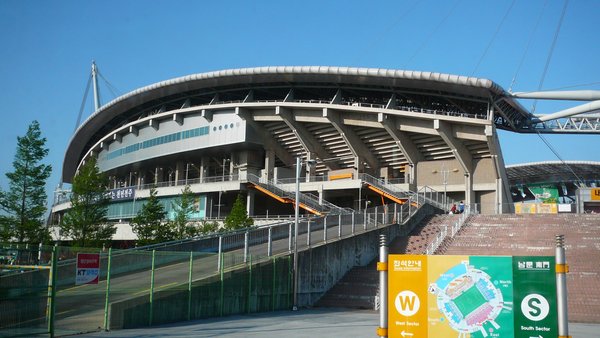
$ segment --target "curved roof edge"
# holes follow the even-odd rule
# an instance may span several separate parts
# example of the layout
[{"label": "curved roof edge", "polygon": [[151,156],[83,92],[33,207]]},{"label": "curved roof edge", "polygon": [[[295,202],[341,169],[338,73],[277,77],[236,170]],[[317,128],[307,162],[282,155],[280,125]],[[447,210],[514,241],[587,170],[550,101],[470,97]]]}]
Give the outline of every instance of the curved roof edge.
[{"label": "curved roof edge", "polygon": [[385,77],[412,80],[428,81],[476,87],[488,89],[497,94],[506,94],[505,90],[500,86],[489,79],[456,75],[443,73],[375,68],[340,67],[328,66],[265,66],[261,67],[231,69],[193,74],[175,78],[155,83],[135,90],[125,94],[113,100],[102,106],[85,120],[80,126],[83,125],[94,116],[116,104],[129,98],[135,96],[164,87],[191,81],[205,80],[219,78],[254,75],[277,74],[312,74],[335,75],[360,76]]},{"label": "curved roof edge", "polygon": [[588,165],[595,165],[600,166],[600,162],[594,161],[542,161],[540,162],[534,162],[518,164],[508,165],[507,164],[506,168],[516,168],[532,166],[541,165],[562,165],[566,163],[566,164],[571,165],[571,164],[575,165],[579,164]]},{"label": "curved roof edge", "polygon": [[[267,76],[280,77],[289,82],[289,76],[321,75],[329,81],[340,81],[339,77],[353,77],[357,78],[411,80],[442,84],[452,86],[477,88],[489,91],[496,95],[507,96],[507,92],[500,86],[489,79],[432,72],[373,68],[340,67],[334,66],[267,66],[262,67],[231,69],[193,74],[158,82],[135,90],[125,94],[105,104],[87,118],[77,128],[69,140],[63,163],[63,181],[65,177],[65,164],[74,156],[79,156],[84,144],[74,145],[74,143],[80,136],[96,132],[94,125],[105,123],[110,116],[123,109],[129,108],[148,100],[157,95],[164,95],[178,88],[184,88],[188,89],[197,87],[196,83],[210,85],[222,78],[225,82],[236,82],[236,78],[244,78],[250,76]],[[69,168],[67,176],[74,173],[74,168]]]}]

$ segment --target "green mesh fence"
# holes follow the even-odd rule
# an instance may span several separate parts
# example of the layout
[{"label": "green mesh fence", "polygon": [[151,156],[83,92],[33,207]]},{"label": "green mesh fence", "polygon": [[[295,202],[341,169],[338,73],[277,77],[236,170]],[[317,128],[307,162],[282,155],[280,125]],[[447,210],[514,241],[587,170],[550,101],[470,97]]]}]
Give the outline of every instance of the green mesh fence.
[{"label": "green mesh fence", "polygon": [[[44,246],[44,247],[27,248],[2,245],[0,253],[3,258],[0,279],[0,337],[32,336],[52,332],[57,335],[65,335],[102,330],[141,327],[195,319],[286,309],[291,307],[292,284],[290,256],[274,257],[244,255],[242,249],[220,255],[214,253],[116,250]],[[100,254],[99,280],[97,284],[75,285],[76,257],[79,252]],[[49,287],[52,249],[56,250],[56,262],[54,278],[54,289]],[[7,269],[14,266],[37,265],[37,268]],[[54,317],[49,316],[52,299],[54,306]]]},{"label": "green mesh fence", "polygon": [[[48,332],[47,314],[49,302],[48,286],[50,275],[50,262],[51,252],[44,252],[43,248],[24,245],[1,245],[0,250],[0,336],[28,337]],[[42,248],[42,254],[39,253]]]}]

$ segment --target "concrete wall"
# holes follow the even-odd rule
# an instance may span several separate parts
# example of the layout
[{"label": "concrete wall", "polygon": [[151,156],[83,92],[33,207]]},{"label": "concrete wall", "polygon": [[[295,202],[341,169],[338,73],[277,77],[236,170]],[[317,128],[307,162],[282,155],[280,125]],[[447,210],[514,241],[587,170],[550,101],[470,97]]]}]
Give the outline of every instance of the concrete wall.
[{"label": "concrete wall", "polygon": [[353,266],[363,266],[368,264],[378,257],[379,251],[379,238],[381,234],[386,234],[389,242],[398,236],[406,236],[428,215],[435,213],[437,209],[425,204],[410,221],[402,225],[395,224],[370,231],[360,235],[318,246],[299,253],[298,262],[299,273],[298,292],[298,305],[302,307],[311,306],[340,280]]},{"label": "concrete wall", "polygon": [[482,192],[476,192],[476,201],[479,205],[479,210],[481,214],[494,214],[496,209],[495,210],[496,204],[496,191],[484,191]]}]

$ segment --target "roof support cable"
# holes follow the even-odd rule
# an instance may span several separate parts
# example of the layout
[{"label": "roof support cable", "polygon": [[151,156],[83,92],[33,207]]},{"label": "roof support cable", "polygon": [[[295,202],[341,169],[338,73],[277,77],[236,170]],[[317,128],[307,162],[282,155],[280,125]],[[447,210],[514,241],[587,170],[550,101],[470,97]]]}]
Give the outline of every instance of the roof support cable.
[{"label": "roof support cable", "polygon": [[[566,11],[568,4],[568,0],[565,1],[555,34],[553,40],[546,62],[538,88],[538,91],[541,91],[549,66],[558,37],[562,24]],[[531,114],[534,114],[538,100],[534,100],[531,111]]]},{"label": "roof support cable", "polygon": [[81,121],[82,115],[90,88],[92,79],[92,77],[91,73],[90,73],[84,94],[84,95],[80,108],[75,126],[74,131],[76,131],[79,126]]},{"label": "roof support cable", "polygon": [[549,0],[546,0],[534,27],[533,28],[531,32],[527,43],[526,48],[522,56],[516,71],[513,77],[510,85],[508,91],[510,93],[512,93],[512,89],[516,81],[516,79],[521,69],[528,52],[533,40],[533,38],[545,11],[546,8]]},{"label": "roof support cable", "polygon": [[100,77],[105,83],[110,92],[113,94],[114,98],[116,98],[120,95],[121,91],[120,91],[114,86],[98,71],[98,74]]},{"label": "roof support cable", "polygon": [[487,54],[488,51],[491,46],[495,40],[497,35],[499,32],[505,21],[512,9],[514,5],[516,0],[512,0],[511,4],[502,19],[497,27],[495,32],[485,49],[477,64],[471,74],[471,76],[474,76],[481,63]]},{"label": "roof support cable", "polygon": [[431,39],[432,36],[440,29],[443,24],[451,15],[458,6],[458,5],[461,1],[462,0],[457,0],[454,5],[448,12],[446,15],[438,24],[429,34],[425,39],[423,39],[421,44],[415,51],[406,63],[405,63],[403,68],[407,68],[408,66],[412,61],[421,51],[427,44]]},{"label": "roof support cable", "polygon": [[565,162],[558,152],[550,143],[540,132],[536,130],[536,132],[539,137],[561,162],[564,166],[565,165],[574,176],[579,184],[583,184],[583,182],[567,163]]},{"label": "roof support cable", "polygon": [[394,28],[398,26],[398,24],[402,22],[406,16],[412,12],[422,0],[417,0],[403,13],[397,17],[397,19],[390,25],[386,29],[383,34],[378,34],[377,39],[373,40],[370,45],[363,49],[364,53],[356,58],[361,59],[368,53],[375,50],[375,48],[383,38],[389,34]]},{"label": "roof support cable", "polygon": [[544,90],[547,91],[554,91],[568,89],[580,87],[588,87],[593,86],[600,85],[600,82],[591,82],[593,83],[579,84],[562,87],[550,89]]}]

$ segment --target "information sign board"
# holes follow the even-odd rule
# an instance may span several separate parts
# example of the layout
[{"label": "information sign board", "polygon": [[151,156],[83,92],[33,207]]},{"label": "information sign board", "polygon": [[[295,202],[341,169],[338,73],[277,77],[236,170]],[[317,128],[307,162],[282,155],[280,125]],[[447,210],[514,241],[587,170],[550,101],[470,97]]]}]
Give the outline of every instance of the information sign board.
[{"label": "information sign board", "polygon": [[443,337],[486,338],[499,337],[504,338],[557,337],[555,257],[461,256],[389,255],[388,260],[388,337],[435,338]]},{"label": "information sign board", "polygon": [[76,276],[76,285],[89,284],[98,284],[99,276],[100,258],[100,254],[88,253],[77,253]]}]

